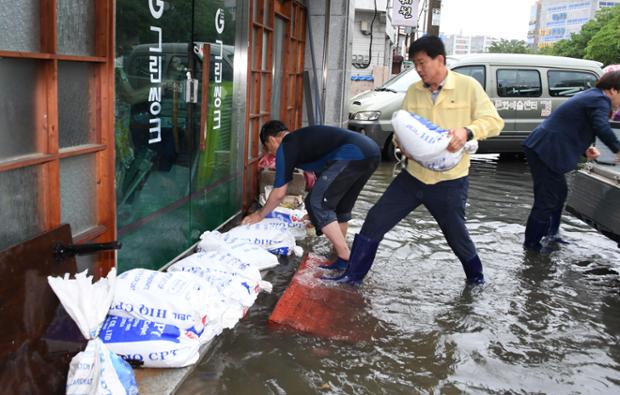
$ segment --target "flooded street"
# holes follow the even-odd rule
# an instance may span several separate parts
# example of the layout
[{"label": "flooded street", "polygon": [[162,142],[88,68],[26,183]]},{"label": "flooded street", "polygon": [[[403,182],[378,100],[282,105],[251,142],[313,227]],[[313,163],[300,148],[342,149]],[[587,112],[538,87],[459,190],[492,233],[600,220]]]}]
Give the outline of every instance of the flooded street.
[{"label": "flooded street", "polygon": [[[409,394],[512,393],[581,394],[620,394],[620,250],[616,244],[567,213],[563,216],[562,233],[570,243],[546,257],[525,254],[522,248],[524,226],[533,198],[530,174],[523,160],[501,161],[494,155],[476,157],[472,162],[467,213],[469,229],[483,263],[487,282],[483,287],[465,288],[464,272],[429,213],[421,206],[386,235],[380,246],[375,263],[359,291],[364,311],[354,330],[373,332],[371,340],[354,343],[327,340],[267,326],[267,319],[295,270],[295,264],[282,265],[265,278],[274,283],[274,293],[261,295],[247,317],[233,330],[222,334],[209,354],[180,390],[179,394]],[[383,162],[359,197],[349,231],[349,241],[360,228],[366,213],[391,181],[393,164]],[[313,252],[326,255],[330,252],[325,239],[313,238],[308,246]]]}]

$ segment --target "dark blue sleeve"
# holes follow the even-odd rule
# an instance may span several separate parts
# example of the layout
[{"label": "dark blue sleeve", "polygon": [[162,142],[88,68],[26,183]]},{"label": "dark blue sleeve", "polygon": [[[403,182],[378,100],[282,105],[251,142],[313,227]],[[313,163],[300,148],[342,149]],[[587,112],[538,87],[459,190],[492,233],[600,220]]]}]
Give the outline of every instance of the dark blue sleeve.
[{"label": "dark blue sleeve", "polygon": [[287,173],[286,167],[287,169],[286,159],[284,153],[283,144],[280,145],[276,153],[276,164],[274,184],[273,187],[278,188],[288,183],[291,177],[290,176],[287,181],[286,173]]},{"label": "dark blue sleeve", "polygon": [[611,108],[608,103],[604,98],[600,98],[593,106],[589,108],[589,115],[591,124],[596,136],[600,138],[610,149],[612,152],[617,153],[620,149],[620,142],[613,132],[609,123],[609,112]]}]

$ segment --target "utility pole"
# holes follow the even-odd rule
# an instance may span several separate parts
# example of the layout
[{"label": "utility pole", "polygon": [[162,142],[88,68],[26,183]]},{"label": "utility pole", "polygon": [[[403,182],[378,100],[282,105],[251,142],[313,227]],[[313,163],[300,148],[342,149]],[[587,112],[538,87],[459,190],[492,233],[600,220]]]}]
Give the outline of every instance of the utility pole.
[{"label": "utility pole", "polygon": [[428,35],[439,36],[440,22],[441,4],[441,0],[428,0],[427,17],[427,26],[426,30]]}]

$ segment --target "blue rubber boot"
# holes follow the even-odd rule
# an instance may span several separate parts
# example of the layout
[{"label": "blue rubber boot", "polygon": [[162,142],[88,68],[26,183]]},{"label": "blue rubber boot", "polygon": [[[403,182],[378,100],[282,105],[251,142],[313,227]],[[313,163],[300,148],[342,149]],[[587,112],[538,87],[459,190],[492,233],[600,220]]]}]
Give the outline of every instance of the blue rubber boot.
[{"label": "blue rubber boot", "polygon": [[379,245],[379,241],[370,239],[360,234],[356,234],[353,243],[349,263],[345,271],[342,275],[335,277],[323,277],[324,280],[334,281],[338,283],[344,284],[359,285],[370,269],[373,263]]},{"label": "blue rubber boot", "polygon": [[478,255],[473,257],[473,258],[466,262],[461,262],[466,275],[467,283],[471,285],[481,285],[485,282],[484,278],[482,265]]},{"label": "blue rubber boot", "polygon": [[562,208],[553,213],[550,220],[548,230],[546,235],[546,239],[549,243],[564,244],[570,244],[569,242],[561,238],[559,231],[562,213]]},{"label": "blue rubber boot", "polygon": [[527,249],[536,252],[540,252],[543,247],[540,242],[544,235],[546,235],[549,228],[549,221],[545,222],[542,222],[535,219],[530,215],[526,226],[525,233],[525,238],[523,246]]},{"label": "blue rubber boot", "polygon": [[337,259],[333,262],[329,264],[325,265],[319,265],[320,268],[328,270],[337,271],[342,271],[346,269],[348,265],[349,261],[343,259],[339,257],[337,257]]}]

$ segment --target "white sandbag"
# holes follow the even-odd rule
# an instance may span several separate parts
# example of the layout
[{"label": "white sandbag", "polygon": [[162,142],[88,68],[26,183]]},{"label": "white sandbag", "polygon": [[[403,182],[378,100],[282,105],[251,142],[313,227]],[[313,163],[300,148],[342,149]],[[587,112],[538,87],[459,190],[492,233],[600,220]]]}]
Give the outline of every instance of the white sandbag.
[{"label": "white sandbag", "polygon": [[190,366],[198,361],[200,344],[198,335],[192,331],[182,330],[175,326],[132,318],[113,316],[108,316],[103,325],[99,336],[107,347],[124,359],[141,362],[143,367],[162,368],[169,368]]},{"label": "white sandbag", "polygon": [[447,148],[451,138],[448,131],[441,128],[422,117],[404,110],[398,110],[393,115],[392,120],[392,124],[399,143],[400,148],[409,156],[426,168],[437,171],[443,171],[451,169],[459,163],[465,153],[471,154],[476,152],[479,143],[475,140],[468,141],[463,148],[455,152],[449,152]]},{"label": "white sandbag", "polygon": [[293,209],[279,206],[266,216],[266,218],[272,218],[279,219],[281,223],[275,223],[277,227],[278,225],[291,231],[296,240],[304,239],[307,235],[307,223],[309,222],[303,219],[308,215],[306,210]]},{"label": "white sandbag", "polygon": [[198,277],[187,273],[173,272],[162,272],[144,269],[133,269],[121,274],[118,279],[116,293],[108,314],[128,318],[135,318],[172,325],[182,329],[191,329],[198,333],[202,332],[206,325],[217,331],[220,324],[218,320],[222,313],[222,307],[217,291]]},{"label": "white sandbag", "polygon": [[419,163],[424,167],[436,171],[443,171],[448,170],[456,166],[462,159],[464,152],[471,154],[475,153],[478,148],[478,140],[471,140],[466,142],[463,148],[455,152],[446,151],[432,159],[427,160],[417,161]]},{"label": "white sandbag", "polygon": [[243,287],[234,283],[232,277],[215,276],[199,267],[186,262],[179,261],[169,268],[170,271],[177,272],[183,272],[198,276],[202,278],[211,286],[215,288],[219,287],[218,292],[219,301],[222,307],[221,313],[218,317],[218,327],[213,327],[208,323],[204,330],[200,335],[200,342],[205,343],[221,333],[221,329],[230,329],[234,327],[243,316],[247,313],[248,309],[239,299],[228,296],[236,293],[240,295],[246,293]]},{"label": "white sandbag", "polygon": [[234,228],[224,234],[224,237],[228,236],[247,241],[263,248],[274,254],[287,256],[293,254],[300,257],[303,253],[303,249],[296,245],[295,238],[291,232],[282,225],[282,221],[274,218],[270,218],[251,225],[241,225]]},{"label": "white sandbag", "polygon": [[224,249],[242,262],[251,264],[260,271],[275,267],[279,265],[278,257],[261,247],[249,242],[247,239],[240,239],[227,234],[224,235],[217,231],[206,231],[200,236],[201,240],[197,246],[197,251],[202,252],[215,251],[220,249]]},{"label": "white sandbag", "polygon": [[200,252],[191,255],[173,264],[168,270],[188,272],[199,276],[208,283],[216,288],[221,295],[228,299],[236,301],[240,303],[245,307],[252,306],[258,294],[262,291],[271,292],[272,288],[271,283],[262,280],[260,272],[251,264],[242,262],[224,249],[214,251]]},{"label": "white sandbag", "polygon": [[98,333],[112,302],[116,280],[116,271],[114,267],[108,274],[109,275],[92,284],[92,276],[87,276],[86,271],[76,274],[74,279],[70,279],[67,273],[64,278],[48,276],[48,282],[67,312],[76,323],[84,337],[89,340],[85,349],[73,357],[70,364],[67,380],[66,394],[138,394],[138,389],[133,371],[130,365],[108,349],[98,337]]}]

